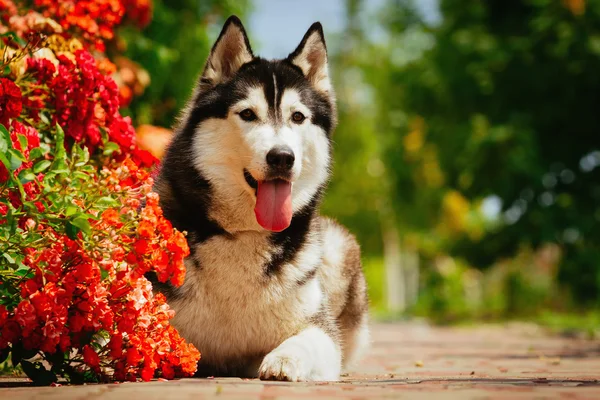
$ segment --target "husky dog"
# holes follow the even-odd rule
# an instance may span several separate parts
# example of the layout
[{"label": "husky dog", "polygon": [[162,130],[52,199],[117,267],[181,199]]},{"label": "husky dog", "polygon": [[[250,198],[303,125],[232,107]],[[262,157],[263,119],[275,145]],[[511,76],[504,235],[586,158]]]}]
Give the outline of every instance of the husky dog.
[{"label": "husky dog", "polygon": [[226,22],[212,50],[200,79],[176,129],[155,184],[165,216],[181,231],[186,231],[191,254],[186,260],[187,272],[184,284],[177,288],[156,282],[156,289],[164,293],[176,314],[172,322],[184,338],[195,345],[202,353],[198,374],[296,381],[330,381],[339,379],[341,371],[357,358],[369,341],[366,287],[360,261],[360,249],[354,237],[337,223],[318,214],[319,202],[328,179],[331,159],[331,136],[336,120],[335,100],[329,77],[326,48],[321,23],[312,25],[295,51],[285,59],[270,61],[254,56],[241,21],[233,15]]}]

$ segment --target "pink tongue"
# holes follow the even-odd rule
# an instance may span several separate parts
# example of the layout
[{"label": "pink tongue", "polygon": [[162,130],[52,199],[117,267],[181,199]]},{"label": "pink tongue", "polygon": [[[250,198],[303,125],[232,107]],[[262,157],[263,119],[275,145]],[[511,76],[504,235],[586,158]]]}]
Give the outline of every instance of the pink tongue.
[{"label": "pink tongue", "polygon": [[257,222],[264,228],[276,232],[284,231],[290,225],[292,217],[291,190],[291,183],[286,181],[277,179],[278,180],[262,181],[258,181],[257,200],[255,210]]}]

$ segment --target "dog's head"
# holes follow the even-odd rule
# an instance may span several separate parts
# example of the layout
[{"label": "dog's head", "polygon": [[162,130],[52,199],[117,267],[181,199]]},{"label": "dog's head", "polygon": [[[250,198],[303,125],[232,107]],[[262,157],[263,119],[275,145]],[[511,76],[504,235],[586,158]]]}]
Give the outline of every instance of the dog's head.
[{"label": "dog's head", "polygon": [[335,101],[329,77],[326,47],[321,25],[317,22],[311,26],[294,52],[283,60],[267,60],[254,56],[243,26],[237,17],[229,17],[211,51],[191,102],[184,114],[182,131],[192,132],[191,143],[194,167],[210,183],[214,200],[210,215],[228,231],[259,230],[282,231],[290,225],[293,216],[314,202],[328,179],[330,159],[330,136],[335,124]]}]

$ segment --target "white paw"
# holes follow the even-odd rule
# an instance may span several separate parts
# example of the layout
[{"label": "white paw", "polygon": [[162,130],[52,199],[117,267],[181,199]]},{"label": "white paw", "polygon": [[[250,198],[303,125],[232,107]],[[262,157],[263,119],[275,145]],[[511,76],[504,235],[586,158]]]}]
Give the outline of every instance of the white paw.
[{"label": "white paw", "polygon": [[259,369],[259,378],[262,380],[272,380],[297,382],[310,380],[310,371],[300,357],[289,352],[281,351],[274,351],[265,357]]},{"label": "white paw", "polygon": [[298,382],[299,381],[335,381],[339,379],[341,364],[341,354],[339,348],[325,332],[319,328],[311,327],[289,338],[264,358],[258,372],[260,379]]}]

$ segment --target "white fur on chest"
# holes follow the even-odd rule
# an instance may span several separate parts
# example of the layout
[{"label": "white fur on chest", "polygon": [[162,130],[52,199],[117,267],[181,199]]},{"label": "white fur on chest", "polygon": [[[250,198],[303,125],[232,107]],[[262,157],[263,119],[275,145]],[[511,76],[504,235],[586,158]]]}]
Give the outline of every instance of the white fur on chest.
[{"label": "white fur on chest", "polygon": [[201,268],[189,263],[185,282],[181,290],[183,296],[169,303],[176,312],[173,323],[183,337],[198,347],[206,362],[217,362],[249,355],[264,354],[274,349],[284,340],[304,328],[308,318],[316,313],[325,299],[317,278],[300,287],[297,281],[320,262],[319,240],[308,239],[301,252],[297,254],[296,263],[284,265],[280,273],[270,278],[264,271],[265,262],[269,261],[272,250],[267,234],[258,232],[246,232],[231,238],[217,236],[197,246],[194,255]]}]

